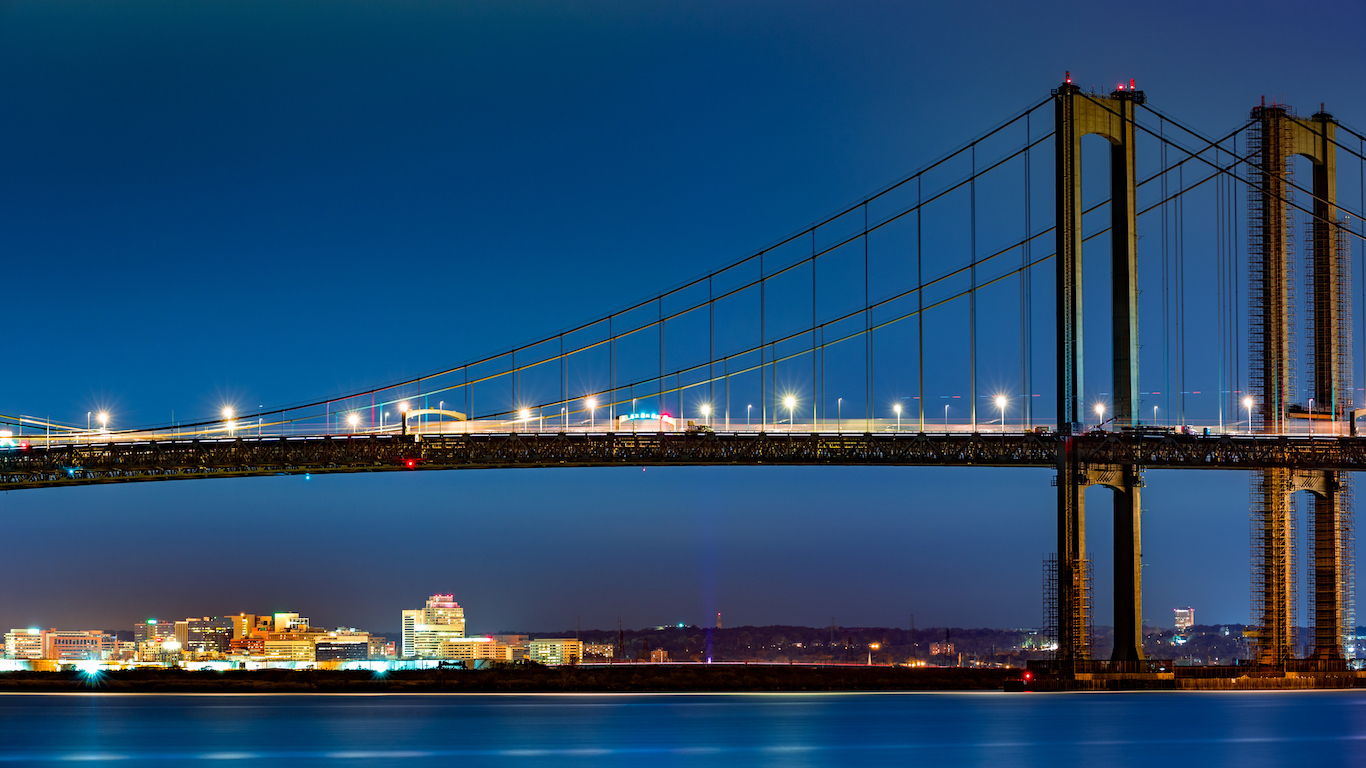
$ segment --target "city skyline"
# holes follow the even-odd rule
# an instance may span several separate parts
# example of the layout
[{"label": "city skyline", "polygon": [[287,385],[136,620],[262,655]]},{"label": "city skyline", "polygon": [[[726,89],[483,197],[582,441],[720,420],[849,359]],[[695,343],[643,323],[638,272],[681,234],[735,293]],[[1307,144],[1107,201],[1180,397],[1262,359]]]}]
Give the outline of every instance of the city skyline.
[{"label": "city skyline", "polygon": [[[777,18],[758,6],[690,12],[620,9],[610,24],[588,11],[548,5],[543,14],[403,8],[275,18],[258,5],[220,11],[15,5],[0,28],[0,77],[10,95],[0,227],[13,250],[13,285],[71,288],[44,332],[55,342],[16,355],[1,407],[74,421],[106,409],[117,424],[153,422],[357,389],[514,345],[614,309],[770,242],[920,167],[974,132],[1047,95],[1069,69],[1087,86],[1136,78],[1152,99],[1211,134],[1238,124],[1262,94],[1359,122],[1360,86],[1347,75],[1312,78],[1306,65],[1236,61],[1229,43],[1207,47],[1188,29],[1171,41],[1179,57],[1130,41],[1043,53],[1023,48],[1016,30],[979,30],[948,11],[875,6],[845,13],[811,7]],[[10,537],[23,543],[0,604],[2,626],[66,626],[89,612],[199,614],[203,605],[317,605],[324,624],[377,624],[393,594],[422,593],[432,583],[467,585],[494,626],[595,624],[705,623],[719,609],[739,624],[900,625],[910,613],[939,626],[1033,626],[1041,623],[1040,560],[1053,549],[1054,500],[1046,472],[994,469],[625,468],[265,479],[7,493],[3,501]],[[1216,623],[1247,622],[1247,490],[1243,475],[1155,473],[1145,493],[1145,615],[1162,621],[1172,605],[1195,605]],[[110,316],[130,306],[157,305],[190,322],[140,326],[121,343],[103,343]],[[1158,35],[1153,21],[1116,10],[1099,14],[1095,26]],[[1109,520],[1093,514],[1090,534],[1096,574],[1108,573]],[[406,555],[426,541],[446,541],[462,553],[445,564]],[[906,47],[898,34],[919,25],[944,29],[940,39]],[[1107,583],[1097,582],[1096,623],[1109,623]],[[1326,55],[1354,63],[1345,36]],[[254,33],[262,48],[253,56],[233,52]],[[1035,17],[1033,31],[1046,40],[1062,35]]]}]

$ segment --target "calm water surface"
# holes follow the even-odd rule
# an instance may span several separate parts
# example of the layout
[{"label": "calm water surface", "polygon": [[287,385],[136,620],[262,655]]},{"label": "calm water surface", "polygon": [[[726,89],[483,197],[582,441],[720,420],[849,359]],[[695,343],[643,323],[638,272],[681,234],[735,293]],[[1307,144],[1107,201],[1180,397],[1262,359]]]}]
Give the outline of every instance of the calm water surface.
[{"label": "calm water surface", "polygon": [[177,764],[229,761],[236,763],[347,766],[697,766],[1065,765],[1154,766],[1173,760],[1196,766],[1366,765],[1366,692],[1327,691],[1258,693],[982,694],[426,696],[322,696],[0,695],[0,764],[88,761]]}]

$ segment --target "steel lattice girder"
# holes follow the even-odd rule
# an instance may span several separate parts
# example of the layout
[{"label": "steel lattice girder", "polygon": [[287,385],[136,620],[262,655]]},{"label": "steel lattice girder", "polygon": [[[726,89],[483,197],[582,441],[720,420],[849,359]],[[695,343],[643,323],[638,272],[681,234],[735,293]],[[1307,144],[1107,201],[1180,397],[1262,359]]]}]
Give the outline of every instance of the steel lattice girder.
[{"label": "steel lattice girder", "polygon": [[[842,465],[1034,467],[1055,469],[1062,436],[1030,434],[851,434],[759,433],[755,434],[487,434],[425,437],[419,441],[410,436],[255,438],[215,441],[134,442],[16,449],[0,453],[0,490],[119,482],[290,474],[568,466]],[[1331,437],[1142,435],[1114,434],[1075,436],[1080,464],[1130,465],[1138,469],[1196,469],[1249,470],[1273,467],[1350,471],[1366,470],[1366,438]]]}]

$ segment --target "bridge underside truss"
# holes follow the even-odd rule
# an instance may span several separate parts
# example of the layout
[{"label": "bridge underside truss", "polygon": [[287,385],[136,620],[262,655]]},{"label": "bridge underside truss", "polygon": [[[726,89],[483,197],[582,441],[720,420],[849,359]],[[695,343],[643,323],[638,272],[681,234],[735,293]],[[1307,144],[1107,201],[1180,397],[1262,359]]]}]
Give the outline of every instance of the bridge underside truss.
[{"label": "bridge underside truss", "polygon": [[[238,438],[234,440],[119,443],[28,448],[0,454],[0,490],[196,478],[526,467],[780,465],[964,466],[1056,468],[1062,436],[1028,434],[841,434],[778,433],[691,435],[646,433],[571,434],[517,434],[426,437],[392,436],[291,438]],[[1113,434],[1072,437],[1081,471],[1092,465],[1161,469],[1258,470],[1279,467],[1306,470],[1366,471],[1366,438],[1293,438],[1269,436],[1137,436]]]}]

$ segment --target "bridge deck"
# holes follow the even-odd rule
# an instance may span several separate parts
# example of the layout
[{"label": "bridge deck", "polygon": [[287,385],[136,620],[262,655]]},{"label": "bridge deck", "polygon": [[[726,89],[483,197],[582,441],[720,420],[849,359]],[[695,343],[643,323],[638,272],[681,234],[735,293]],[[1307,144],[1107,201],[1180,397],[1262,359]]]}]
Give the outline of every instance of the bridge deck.
[{"label": "bridge deck", "polygon": [[[0,490],[194,478],[432,470],[549,467],[773,465],[977,466],[1056,468],[1059,448],[1069,437],[1028,433],[850,434],[768,432],[728,434],[527,433],[424,436],[241,437],[221,440],[138,441],[23,448],[0,452]],[[1273,467],[1356,471],[1366,469],[1366,438],[1102,433],[1074,437],[1078,458],[1085,464],[1122,464],[1147,469],[1249,470]]]}]

